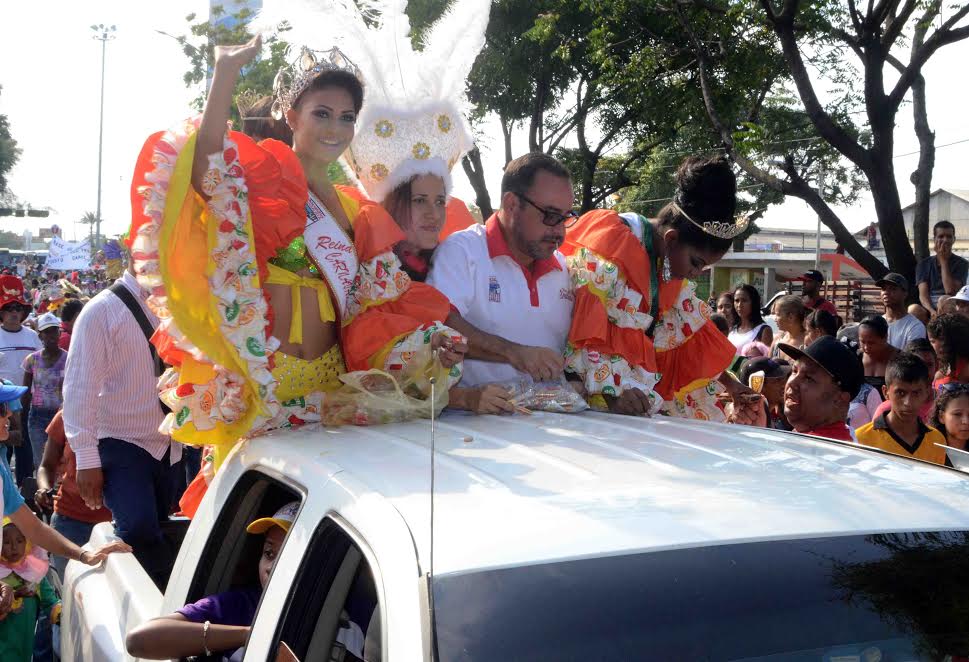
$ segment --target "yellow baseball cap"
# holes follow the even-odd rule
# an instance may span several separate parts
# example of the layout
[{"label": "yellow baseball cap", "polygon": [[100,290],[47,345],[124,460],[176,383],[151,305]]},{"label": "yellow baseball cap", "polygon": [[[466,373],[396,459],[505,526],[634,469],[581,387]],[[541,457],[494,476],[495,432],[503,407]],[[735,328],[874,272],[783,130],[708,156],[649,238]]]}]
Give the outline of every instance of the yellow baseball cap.
[{"label": "yellow baseball cap", "polygon": [[281,508],[271,517],[261,518],[256,520],[249,524],[246,530],[251,534],[262,534],[266,532],[274,526],[277,526],[288,532],[294,520],[300,505],[300,501],[294,501],[285,505]]}]

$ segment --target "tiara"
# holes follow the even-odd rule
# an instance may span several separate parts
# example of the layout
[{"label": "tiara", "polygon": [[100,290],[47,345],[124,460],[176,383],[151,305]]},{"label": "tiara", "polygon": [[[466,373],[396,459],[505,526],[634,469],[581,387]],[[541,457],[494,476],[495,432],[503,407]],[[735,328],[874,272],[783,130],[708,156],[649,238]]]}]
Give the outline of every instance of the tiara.
[{"label": "tiara", "polygon": [[342,71],[350,73],[359,79],[361,78],[359,70],[339,48],[335,47],[325,51],[316,51],[303,47],[298,58],[290,65],[282,67],[276,74],[273,85],[274,102],[271,111],[272,118],[281,120],[297,98],[320,74],[330,71]]},{"label": "tiara", "polygon": [[671,206],[681,215],[706,234],[723,239],[733,239],[746,231],[750,223],[749,217],[740,218],[736,223],[732,221],[713,221],[700,223],[691,218],[676,201],[672,201]]}]

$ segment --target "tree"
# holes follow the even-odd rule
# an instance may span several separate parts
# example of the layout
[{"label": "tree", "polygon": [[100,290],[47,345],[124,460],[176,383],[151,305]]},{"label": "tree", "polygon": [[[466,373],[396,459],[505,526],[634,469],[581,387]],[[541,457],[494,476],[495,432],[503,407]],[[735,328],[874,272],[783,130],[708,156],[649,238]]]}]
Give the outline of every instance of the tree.
[{"label": "tree", "polygon": [[18,235],[17,233],[5,230],[0,230],[0,248],[17,249],[23,248],[24,241],[22,236]]},{"label": "tree", "polygon": [[6,115],[0,115],[0,200],[8,193],[6,175],[18,161],[21,151],[18,147],[15,139],[11,136],[8,119]]},{"label": "tree", "polygon": [[87,238],[91,245],[94,246],[94,234],[95,236],[94,228],[98,221],[97,215],[93,212],[85,212],[81,219],[77,222],[88,227],[87,234]]},{"label": "tree", "polygon": [[[915,246],[919,256],[927,255],[928,198],[934,161],[934,137],[928,125],[922,67],[942,47],[969,37],[969,4],[963,4],[943,18],[941,0],[873,0],[861,6],[849,0],[846,8],[839,2],[804,3],[799,0],[746,0],[737,4],[726,0],[692,0],[669,5],[666,10],[677,19],[680,29],[666,36],[671,42],[687,43],[696,63],[694,69],[708,117],[726,149],[749,176],[776,191],[804,199],[834,234],[840,245],[874,277],[882,276],[888,269],[857,242],[828,203],[839,196],[823,173],[841,172],[837,181],[844,182],[860,177],[870,189],[890,269],[913,279],[917,257],[906,236],[893,160],[896,118],[906,98],[911,95],[920,145],[919,167],[910,175],[916,191]],[[805,148],[792,142],[773,153],[781,159],[778,167],[744,145],[749,136],[774,136],[759,119],[763,108],[805,118],[815,138],[806,159],[797,153]],[[721,102],[721,81],[745,73],[736,67],[731,46],[740,39],[760,42],[763,49],[763,66],[771,71],[759,85],[753,85],[745,108]],[[833,86],[834,99],[823,103],[821,96],[822,85]],[[778,104],[777,97],[792,89],[795,95]],[[846,174],[832,157],[854,172]],[[821,78],[812,77],[812,68]]]}]

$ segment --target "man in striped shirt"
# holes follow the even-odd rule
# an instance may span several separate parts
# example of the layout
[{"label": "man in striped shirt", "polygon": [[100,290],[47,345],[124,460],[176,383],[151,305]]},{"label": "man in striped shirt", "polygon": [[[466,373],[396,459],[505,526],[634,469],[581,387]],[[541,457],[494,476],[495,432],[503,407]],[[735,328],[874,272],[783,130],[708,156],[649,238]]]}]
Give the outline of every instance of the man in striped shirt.
[{"label": "man in striped shirt", "polygon": [[[157,395],[155,361],[141,326],[120,296],[109,289],[103,291],[86,304],[75,323],[66,367],[63,417],[67,439],[76,456],[78,490],[87,507],[96,510],[105,505],[113,512],[116,534],[133,547],[137,558],[156,582],[164,586],[173,553],[162,535],[161,522],[167,519],[172,501],[172,466],[181,458],[181,445],[157,431],[164,417]],[[129,270],[117,281],[131,296],[154,328],[159,321],[144,303],[147,295]]]}]

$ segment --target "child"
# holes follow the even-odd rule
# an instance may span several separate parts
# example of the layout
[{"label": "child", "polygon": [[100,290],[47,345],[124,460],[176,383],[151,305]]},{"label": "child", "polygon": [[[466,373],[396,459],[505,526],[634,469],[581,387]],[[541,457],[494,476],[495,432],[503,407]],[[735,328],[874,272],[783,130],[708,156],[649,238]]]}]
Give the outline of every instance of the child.
[{"label": "child", "polygon": [[28,416],[28,432],[32,448],[34,469],[39,468],[47,438],[46,430],[63,403],[62,393],[67,354],[58,344],[60,333],[60,320],[52,313],[46,313],[38,319],[37,329],[43,348],[27,356],[22,365],[24,372],[23,383],[31,392],[31,405]]},{"label": "child", "polygon": [[936,401],[934,423],[938,430],[944,434],[947,445],[962,450],[969,450],[969,395],[969,385],[963,384],[954,384],[942,390]]},{"label": "child", "polygon": [[[909,341],[903,349],[913,354],[919,358],[926,364],[930,377],[935,380],[937,372],[937,361],[935,350],[926,338],[918,338]],[[934,390],[932,396],[919,412],[919,417],[922,422],[930,426],[935,411]],[[886,399],[877,408],[871,420],[890,411],[891,403]]]},{"label": "child", "polygon": [[46,577],[49,566],[46,552],[38,547],[32,547],[18,527],[5,518],[3,529],[2,554],[0,552],[0,581],[14,590],[14,600],[11,611],[0,623],[0,647],[4,660],[30,660],[34,649],[35,629],[40,613],[48,613],[52,624],[59,621],[61,605]]},{"label": "child", "polygon": [[891,404],[891,410],[856,430],[858,443],[900,455],[944,465],[946,459],[945,450],[935,444],[945,444],[945,437],[937,430],[928,427],[919,418],[919,412],[931,398],[931,382],[928,369],[924,362],[912,353],[899,352],[888,361],[885,374],[884,396]]}]

